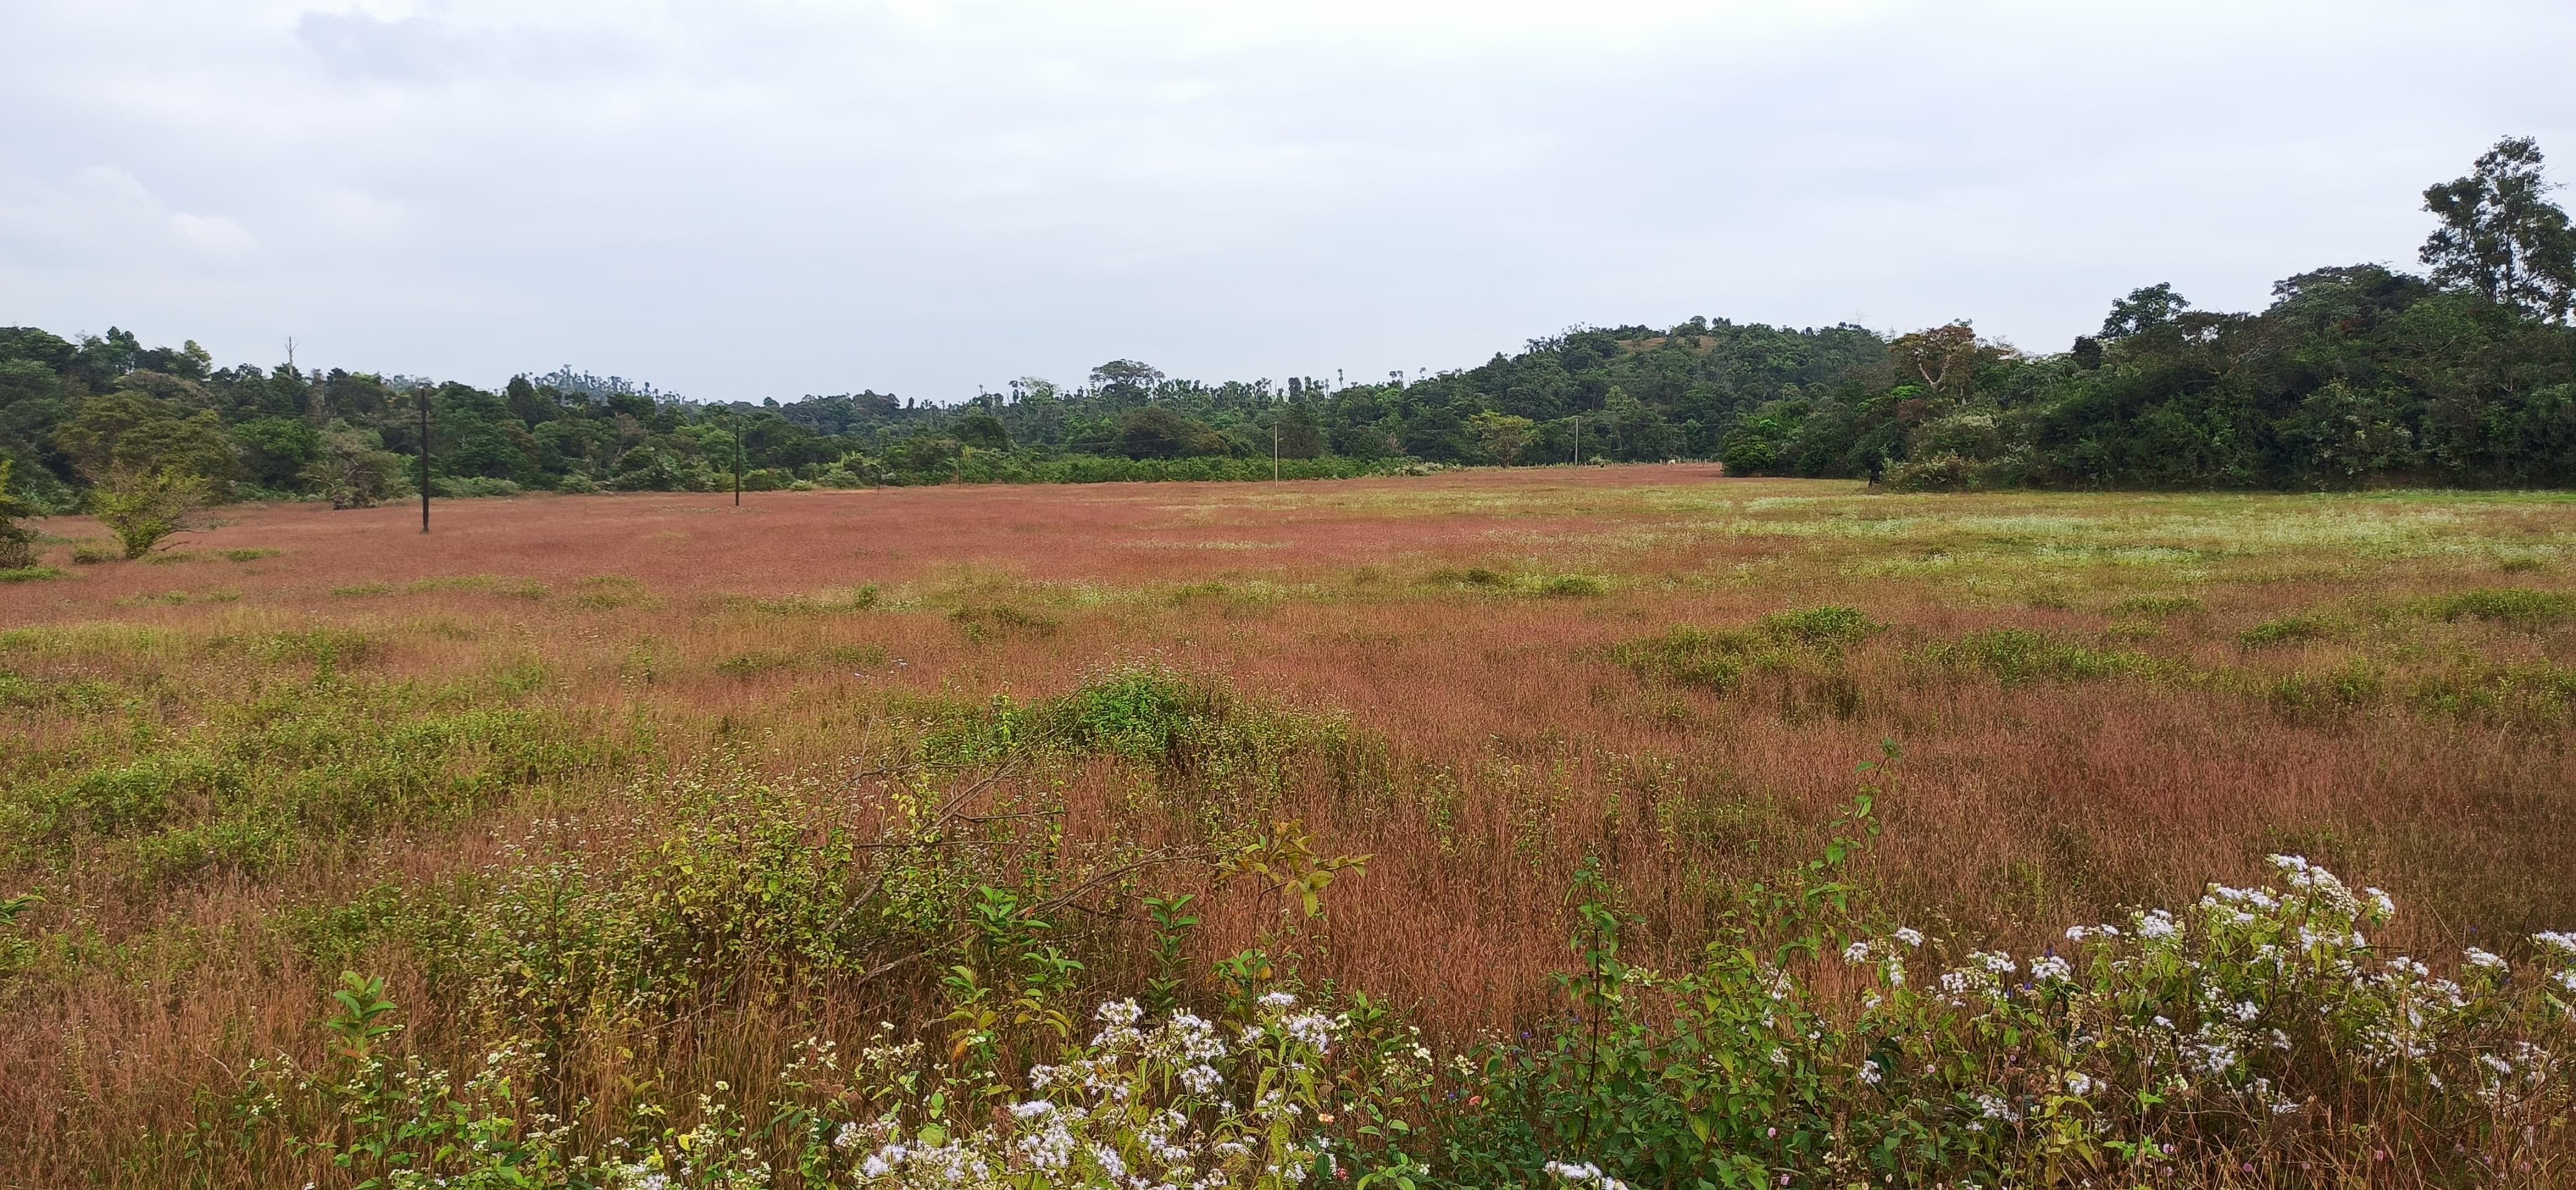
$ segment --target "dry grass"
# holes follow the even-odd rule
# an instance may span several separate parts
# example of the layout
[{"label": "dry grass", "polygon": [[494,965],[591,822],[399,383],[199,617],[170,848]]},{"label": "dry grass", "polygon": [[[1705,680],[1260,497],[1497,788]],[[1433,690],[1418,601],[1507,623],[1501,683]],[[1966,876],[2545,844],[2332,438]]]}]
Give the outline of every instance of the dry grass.
[{"label": "dry grass", "polygon": [[[436,685],[542,675],[514,697],[671,768],[723,751],[772,774],[842,772],[898,729],[901,698],[1042,698],[1138,660],[1205,677],[1253,701],[1340,717],[1386,755],[1384,789],[1292,788],[1285,803],[1328,852],[1374,852],[1367,877],[1338,887],[1321,975],[1387,995],[1453,1036],[1541,1009],[1565,949],[1565,879],[1598,855],[1652,924],[1647,955],[1696,943],[1713,889],[1804,843],[1884,738],[1906,750],[1876,876],[1897,906],[1946,932],[2026,944],[2121,905],[2184,900],[2208,880],[2250,880],[2268,851],[2297,850],[2401,898],[2398,945],[2430,948],[2576,924],[2576,768],[2568,749],[2576,618],[2441,615],[2439,600],[2483,588],[2566,592],[2576,560],[2576,501],[2549,495],[1863,497],[1847,483],[1721,480],[1708,468],[1669,466],[1297,484],[914,489],[752,496],[649,495],[445,503],[426,538],[412,509],[239,508],[170,564],[110,563],[0,590],[0,668],[47,691],[105,682],[112,695],[31,699],[9,710],[8,774],[114,757],[119,722],[179,731],[201,705],[248,698],[326,663],[291,642],[337,632],[331,667],[370,682]],[[1,1184],[154,1184],[168,1167],[114,1164],[142,1131],[177,1131],[248,1057],[307,1052],[325,973],[275,927],[281,915],[492,863],[510,839],[626,788],[635,767],[605,762],[520,783],[495,803],[256,871],[217,862],[183,879],[139,880],[131,854],[12,841],[0,887],[48,897],[24,922],[52,957],[0,991]],[[1723,692],[1639,675],[1618,648],[1678,625],[1738,631],[1777,611],[1848,604],[1887,628],[1838,654],[1777,657]],[[1061,777],[1075,832],[1102,830],[1137,778],[1105,761]],[[1252,936],[1262,908],[1220,899],[1209,912],[1214,953]],[[1990,660],[1999,639],[2078,650],[2033,669]],[[418,973],[377,954],[417,1003]]]}]

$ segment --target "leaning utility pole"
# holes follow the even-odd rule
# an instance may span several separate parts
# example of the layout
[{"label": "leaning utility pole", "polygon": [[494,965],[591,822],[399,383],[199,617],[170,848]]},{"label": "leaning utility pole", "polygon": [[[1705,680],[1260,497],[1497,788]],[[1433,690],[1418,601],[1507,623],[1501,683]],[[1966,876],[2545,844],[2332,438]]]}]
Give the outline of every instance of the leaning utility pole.
[{"label": "leaning utility pole", "polygon": [[421,501],[421,532],[427,535],[430,531],[430,397],[427,386],[417,389],[420,443],[419,441],[419,478]]}]

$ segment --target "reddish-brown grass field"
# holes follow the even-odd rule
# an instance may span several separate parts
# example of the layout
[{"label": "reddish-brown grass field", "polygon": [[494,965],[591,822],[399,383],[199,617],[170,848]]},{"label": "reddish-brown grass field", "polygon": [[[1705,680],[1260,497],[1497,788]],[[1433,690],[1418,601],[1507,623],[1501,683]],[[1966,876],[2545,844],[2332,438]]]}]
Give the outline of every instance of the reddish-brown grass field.
[{"label": "reddish-brown grass field", "polygon": [[[714,757],[772,777],[842,781],[898,747],[924,704],[1036,703],[1126,666],[1159,666],[1260,706],[1347,725],[1387,787],[1364,797],[1291,771],[1280,805],[1328,853],[1372,854],[1365,876],[1339,883],[1308,975],[1387,997],[1455,1037],[1541,1012],[1566,952],[1566,881],[1596,858],[1651,927],[1638,946],[1646,959],[1696,946],[1711,891],[1802,854],[1885,740],[1902,749],[1870,875],[1893,911],[1943,935],[2037,946],[2071,923],[2256,877],[2268,852],[2299,851],[2400,899],[2395,945],[2438,948],[2576,924],[2576,765],[2569,752],[2576,618],[2564,611],[2576,556],[2576,499],[2513,494],[1885,496],[1836,482],[1738,481],[1680,465],[1289,484],[888,489],[858,492],[642,495],[442,502],[425,537],[415,508],[237,507],[160,559],[71,567],[67,578],[0,587],[0,663],[15,682],[0,775],[28,790],[133,770],[323,667],[378,685],[502,682],[568,739],[650,740],[649,760],[531,765],[462,818],[401,825],[262,865],[191,852],[26,794],[0,820],[0,893],[41,893],[16,928],[31,945],[0,992],[1,1184],[154,1184],[184,1164],[170,1147],[253,1058],[319,1052],[311,1026],[335,968],[294,924],[365,893],[508,862],[509,847]],[[1882,628],[1842,650],[1750,672],[1722,691],[1635,664],[1635,645],[1679,626],[1745,631],[1769,614],[1852,606]],[[1076,841],[1111,831],[1140,778],[1101,759],[1052,775]],[[1263,928],[1266,905],[1216,898],[1202,949],[1225,954]],[[416,998],[431,984],[394,943],[363,954]],[[273,641],[348,641],[321,661]],[[63,538],[98,534],[73,518],[45,526]]]}]

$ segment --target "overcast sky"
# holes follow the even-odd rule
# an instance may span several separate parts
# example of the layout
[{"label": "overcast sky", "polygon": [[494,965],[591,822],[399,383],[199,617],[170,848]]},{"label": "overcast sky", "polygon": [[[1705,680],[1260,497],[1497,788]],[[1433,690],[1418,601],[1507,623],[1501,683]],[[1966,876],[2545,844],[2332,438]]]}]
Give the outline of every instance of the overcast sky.
[{"label": "overcast sky", "polygon": [[2576,3],[2518,3],[1664,3],[1375,0],[990,4],[837,0],[435,0],[370,2],[0,0],[0,321],[73,333],[125,326],[152,345],[196,338],[224,362],[275,363],[293,334],[300,363],[490,383],[565,363],[715,400],[871,389],[951,402],[1026,374],[1078,383],[1093,363],[1128,356],[1188,377],[1249,378],[1465,367],[1572,324],[1672,323],[1693,315],[1904,330],[1959,317],[2028,349],[2060,350],[2130,287],[2168,280],[2203,307],[2258,307],[2273,279],[2322,264],[2406,263],[2428,228],[2418,197],[2505,134],[2533,134],[2576,179]]}]

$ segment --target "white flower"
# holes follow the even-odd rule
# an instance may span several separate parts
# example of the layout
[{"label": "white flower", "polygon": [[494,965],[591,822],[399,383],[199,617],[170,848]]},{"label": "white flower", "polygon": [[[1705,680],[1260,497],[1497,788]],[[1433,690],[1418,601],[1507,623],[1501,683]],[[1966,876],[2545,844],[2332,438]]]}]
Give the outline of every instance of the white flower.
[{"label": "white flower", "polygon": [[1567,1182],[1579,1185],[1587,1184],[1597,1186],[1601,1190],[1628,1190],[1624,1182],[1608,1176],[1596,1166],[1589,1162],[1574,1164],[1551,1160],[1544,1167],[1546,1172]]},{"label": "white flower", "polygon": [[853,1123],[844,1122],[836,1132],[831,1142],[833,1148],[845,1152],[857,1145],[860,1135],[858,1127]]},{"label": "white flower", "polygon": [[2069,1071],[2064,1078],[2069,1093],[2079,1098],[2088,1096],[2093,1088],[2093,1080],[2083,1073]]},{"label": "white flower", "polygon": [[2034,957],[2031,961],[2030,971],[2033,979],[2039,982],[2065,982],[2071,979],[2071,965],[2064,959],[2054,955]]},{"label": "white flower", "polygon": [[1327,1050],[1335,1024],[1333,1020],[1320,1014],[1310,1012],[1280,1021],[1280,1027],[1293,1038],[1320,1052]]},{"label": "white flower", "polygon": [[1258,1003],[1263,1007],[1282,1010],[1293,1007],[1297,1004],[1297,998],[1294,994],[1284,991],[1273,991],[1260,997]]},{"label": "white flower", "polygon": [[2558,951],[2569,957],[2576,957],[2576,932],[2561,932],[2554,931],[2535,934],[2533,939],[2545,947]]},{"label": "white flower", "polygon": [[2397,911],[2392,898],[2384,891],[2375,887],[2366,887],[2363,891],[2363,897],[2368,898],[2381,918],[2393,917]]},{"label": "white flower", "polygon": [[1102,1004],[1096,1011],[1097,1019],[1114,1027],[1130,1026],[1142,1016],[1142,1009],[1132,998]]},{"label": "white flower", "polygon": [[1864,1083],[1875,1086],[1882,1082],[1883,1074],[1874,1059],[1865,1059],[1858,1068],[1857,1072],[1858,1076]]},{"label": "white flower", "polygon": [[1038,1118],[1056,1110],[1056,1104],[1046,1100],[1032,1100],[1011,1105],[1009,1110],[1014,1117],[1023,1120],[1028,1120]]},{"label": "white flower", "polygon": [[1856,964],[1864,962],[1869,958],[1870,950],[1868,943],[1864,941],[1851,943],[1842,953],[1843,960],[1847,963]]},{"label": "white flower", "polygon": [[2162,939],[2171,937],[2178,933],[2178,927],[2168,910],[2157,909],[2139,916],[2135,922],[2136,928],[2141,936],[2150,939]]},{"label": "white flower", "polygon": [[1920,932],[1909,927],[1901,927],[1894,931],[1892,936],[1898,941],[1911,948],[1919,948],[1924,942],[1924,936]]},{"label": "white flower", "polygon": [[2464,953],[2464,960],[2469,966],[2497,970],[2504,970],[2508,968],[2508,962],[2499,956],[2476,947],[2468,947]]}]

